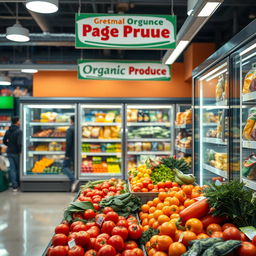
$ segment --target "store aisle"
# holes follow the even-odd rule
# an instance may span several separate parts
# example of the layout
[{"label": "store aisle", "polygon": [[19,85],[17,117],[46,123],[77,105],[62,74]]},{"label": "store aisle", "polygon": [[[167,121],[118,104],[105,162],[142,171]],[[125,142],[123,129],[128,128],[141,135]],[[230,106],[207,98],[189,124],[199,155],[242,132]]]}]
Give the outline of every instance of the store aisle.
[{"label": "store aisle", "polygon": [[59,223],[63,216],[63,210],[74,197],[75,195],[71,193],[25,193],[17,192],[15,193],[9,190],[5,192],[0,193],[0,256],[40,256],[49,242],[53,233],[55,226]]}]

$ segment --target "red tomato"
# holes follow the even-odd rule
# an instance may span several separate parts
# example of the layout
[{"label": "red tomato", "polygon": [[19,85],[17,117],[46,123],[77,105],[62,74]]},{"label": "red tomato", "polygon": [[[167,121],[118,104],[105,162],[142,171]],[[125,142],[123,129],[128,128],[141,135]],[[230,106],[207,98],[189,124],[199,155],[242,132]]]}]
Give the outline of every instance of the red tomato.
[{"label": "red tomato", "polygon": [[135,240],[140,238],[141,236],[143,231],[141,227],[137,224],[133,224],[129,226],[128,229],[129,236],[131,239],[135,239]]},{"label": "red tomato", "polygon": [[256,247],[256,234],[253,238],[252,242]]},{"label": "red tomato", "polygon": [[73,231],[73,229],[76,225],[81,224],[85,224],[81,221],[76,221],[72,223],[70,227],[70,230]]},{"label": "red tomato", "polygon": [[125,241],[128,237],[128,229],[122,226],[117,226],[115,227],[114,227],[111,234],[114,236],[114,235],[118,235],[121,236]]},{"label": "red tomato", "polygon": [[97,256],[116,256],[116,250],[110,245],[106,245],[104,246],[98,251]]},{"label": "red tomato", "polygon": [[87,228],[85,224],[79,224],[75,225],[72,231],[75,232],[83,231],[87,231]]},{"label": "red tomato", "polygon": [[100,236],[99,234],[97,238],[102,237],[104,237],[107,241],[110,237],[110,235],[106,233],[101,233]]},{"label": "red tomato", "polygon": [[240,233],[241,237],[241,241],[249,241],[248,237],[242,232]]},{"label": "red tomato", "polygon": [[138,248],[136,248],[132,250],[136,255],[137,256],[144,256],[144,254],[142,250]]},{"label": "red tomato", "polygon": [[81,246],[83,247],[88,245],[90,241],[90,236],[88,232],[84,231],[80,231],[76,233],[75,242],[76,244]]},{"label": "red tomato", "polygon": [[125,250],[132,250],[130,249],[138,248],[138,246],[136,242],[131,240],[127,241],[125,243]]},{"label": "red tomato", "polygon": [[130,250],[125,250],[122,254],[122,256],[137,256],[135,252],[133,250],[129,249]]},{"label": "red tomato", "polygon": [[77,232],[72,232],[74,233],[70,233],[68,237],[68,241],[75,239],[76,237]]},{"label": "red tomato", "polygon": [[166,189],[167,188],[171,188],[172,186],[172,182],[170,181],[166,181],[165,184]]},{"label": "red tomato", "polygon": [[157,186],[158,184],[158,188],[164,188],[165,187],[165,183],[163,182],[158,182]]},{"label": "red tomato", "polygon": [[104,237],[98,237],[96,238],[95,247],[94,247],[96,251],[98,251],[104,246],[107,244],[107,239]]},{"label": "red tomato", "polygon": [[211,237],[214,238],[223,238],[223,232],[217,231],[216,231],[212,233]]},{"label": "red tomato", "polygon": [[172,182],[172,187],[179,187],[178,183],[174,182]]},{"label": "red tomato", "polygon": [[97,255],[97,251],[91,249],[87,251],[86,252],[84,255],[85,256],[96,256]]},{"label": "red tomato", "polygon": [[114,210],[110,207],[106,207],[103,209],[103,213],[106,214],[109,212],[113,212]]},{"label": "red tomato", "polygon": [[94,226],[96,226],[96,223],[94,222],[87,222],[85,225],[87,229],[87,230]]},{"label": "red tomato", "polygon": [[255,256],[256,254],[256,247],[253,243],[247,242],[242,242],[242,244],[239,248],[238,251],[238,255],[241,256]]},{"label": "red tomato", "polygon": [[69,238],[65,235],[63,234],[55,234],[52,239],[52,243],[54,246],[61,245],[67,245],[68,239]]},{"label": "red tomato", "polygon": [[86,231],[89,233],[90,237],[97,237],[100,233],[100,229],[98,227],[94,226],[92,227],[88,230]]},{"label": "red tomato", "polygon": [[50,256],[66,256],[68,251],[66,247],[67,246],[56,246],[54,247],[50,247],[48,250],[47,255]]},{"label": "red tomato", "polygon": [[96,238],[90,238],[89,244],[88,245],[88,249],[95,249]]},{"label": "red tomato", "polygon": [[223,232],[223,236],[224,240],[241,240],[241,234],[240,230],[234,227],[230,227],[226,229]]},{"label": "red tomato", "polygon": [[81,246],[77,245],[73,247],[68,250],[68,256],[84,256],[84,250]]},{"label": "red tomato", "polygon": [[122,220],[126,220],[127,219],[123,216],[119,216],[118,221]]},{"label": "red tomato", "polygon": [[122,252],[124,250],[125,246],[124,241],[122,237],[118,235],[113,235],[115,236],[111,236],[107,242],[110,245],[114,247],[117,252]]},{"label": "red tomato", "polygon": [[84,214],[84,219],[88,220],[89,219],[95,218],[96,214],[95,211],[94,211],[90,209],[89,209],[85,211]]},{"label": "red tomato", "polygon": [[75,212],[77,213],[73,213],[72,216],[73,219],[83,219],[83,214],[81,213]]},{"label": "red tomato", "polygon": [[118,217],[119,217],[117,213],[115,212],[109,212],[106,214],[105,221],[114,221],[112,222],[117,223],[118,221]]},{"label": "red tomato", "polygon": [[128,224],[127,220],[119,220],[116,224],[116,226],[122,226],[127,228],[128,226]]},{"label": "red tomato", "polygon": [[57,226],[56,225],[55,232],[57,234],[63,234],[68,235],[69,233],[69,225],[65,224],[61,224]]},{"label": "red tomato", "polygon": [[225,223],[222,227],[222,229],[223,231],[228,228],[231,227],[235,227],[235,225],[231,223]]},{"label": "red tomato", "polygon": [[116,187],[112,186],[110,188],[109,186],[109,191],[116,192],[117,191]]},{"label": "red tomato", "polygon": [[112,221],[104,221],[103,225],[102,226],[101,231],[102,233],[106,233],[110,235],[111,235],[112,231],[115,226],[115,223]]}]

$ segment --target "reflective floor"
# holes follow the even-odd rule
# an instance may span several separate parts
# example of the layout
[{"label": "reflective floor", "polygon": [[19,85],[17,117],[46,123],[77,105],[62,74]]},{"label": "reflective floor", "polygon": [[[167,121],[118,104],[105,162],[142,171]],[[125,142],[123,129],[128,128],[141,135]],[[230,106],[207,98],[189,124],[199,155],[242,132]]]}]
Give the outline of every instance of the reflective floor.
[{"label": "reflective floor", "polygon": [[74,198],[75,194],[69,193],[30,193],[14,192],[10,191],[0,192],[0,256],[41,256],[43,252],[50,240],[56,225],[58,225],[62,218],[64,209],[68,204]]}]

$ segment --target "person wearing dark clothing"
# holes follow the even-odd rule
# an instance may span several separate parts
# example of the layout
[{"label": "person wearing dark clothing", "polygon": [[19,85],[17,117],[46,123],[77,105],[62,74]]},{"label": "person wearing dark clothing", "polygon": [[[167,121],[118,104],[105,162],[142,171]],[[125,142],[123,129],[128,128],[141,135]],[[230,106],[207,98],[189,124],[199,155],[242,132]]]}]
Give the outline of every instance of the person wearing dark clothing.
[{"label": "person wearing dark clothing", "polygon": [[63,173],[68,176],[69,179],[72,185],[71,187],[71,191],[74,192],[78,183],[75,179],[74,173],[72,172],[70,168],[74,165],[74,143],[75,139],[74,126],[74,116],[72,116],[70,117],[71,125],[67,131],[66,136],[66,145],[65,158],[63,162]]},{"label": "person wearing dark clothing", "polygon": [[7,157],[9,161],[10,165],[9,170],[11,183],[12,183],[13,190],[16,191],[19,186],[19,175],[20,161],[20,157],[22,141],[22,132],[19,127],[20,127],[20,122],[19,117],[12,117],[12,123],[11,125],[5,134],[3,139],[3,143],[7,146]]}]

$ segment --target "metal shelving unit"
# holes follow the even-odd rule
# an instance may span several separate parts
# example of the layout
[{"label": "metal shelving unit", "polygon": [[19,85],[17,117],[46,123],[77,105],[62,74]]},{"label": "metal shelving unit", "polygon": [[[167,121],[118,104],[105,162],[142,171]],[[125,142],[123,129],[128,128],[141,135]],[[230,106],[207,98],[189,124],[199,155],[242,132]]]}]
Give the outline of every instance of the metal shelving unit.
[{"label": "metal shelving unit", "polygon": [[57,142],[65,142],[66,140],[65,138],[51,137],[47,138],[43,138],[37,137],[38,138],[34,137],[30,137],[30,142],[54,142],[52,141]]},{"label": "metal shelving unit", "polygon": [[171,123],[169,122],[127,122],[127,126],[161,126],[170,127],[171,125]]},{"label": "metal shelving unit", "polygon": [[28,151],[28,156],[33,155],[31,156],[36,155],[64,155],[65,153],[65,151]]},{"label": "metal shelving unit", "polygon": [[170,142],[170,138],[135,138],[133,139],[127,139],[128,142]]},{"label": "metal shelving unit", "polygon": [[192,148],[183,148],[176,145],[175,144],[175,149],[178,151],[180,151],[186,154],[187,154],[191,155],[192,153]]},{"label": "metal shelving unit", "polygon": [[223,141],[222,139],[216,138],[204,137],[203,140],[203,142],[207,143],[216,144],[223,145],[227,145],[227,141]]},{"label": "metal shelving unit", "polygon": [[105,143],[110,142],[116,142],[121,143],[121,139],[84,139],[84,138],[80,140],[83,142],[89,142],[93,143],[94,142],[99,143],[103,142],[101,143],[107,142]]},{"label": "metal shelving unit", "polygon": [[118,122],[111,122],[113,123],[109,122],[84,122],[80,125],[85,126],[122,126],[122,123]]},{"label": "metal shelving unit", "polygon": [[210,172],[222,177],[227,179],[228,177],[227,171],[225,171],[221,170],[209,165],[205,164],[203,164],[203,168],[206,170],[210,171]]},{"label": "metal shelving unit", "polygon": [[130,155],[171,155],[171,150],[170,152],[166,151],[146,151],[134,152],[128,151],[127,154]]},{"label": "metal shelving unit", "polygon": [[32,126],[70,126],[70,123],[66,122],[65,123],[59,122],[30,122],[29,125]]}]

